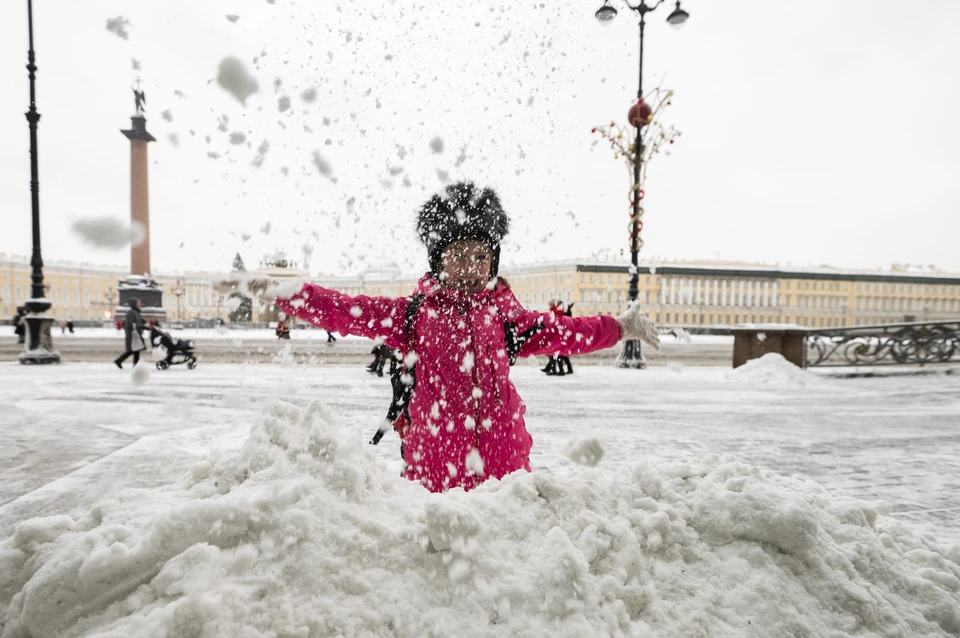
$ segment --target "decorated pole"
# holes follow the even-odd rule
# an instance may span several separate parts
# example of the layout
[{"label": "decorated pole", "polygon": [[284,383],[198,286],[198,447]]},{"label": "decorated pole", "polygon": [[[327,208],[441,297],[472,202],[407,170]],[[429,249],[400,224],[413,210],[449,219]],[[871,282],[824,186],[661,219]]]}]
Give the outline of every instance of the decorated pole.
[{"label": "decorated pole", "polygon": [[[639,296],[639,282],[638,253],[643,244],[641,236],[643,225],[642,218],[644,211],[641,204],[644,196],[643,183],[645,158],[659,152],[660,146],[665,143],[673,144],[674,138],[680,134],[673,128],[665,129],[661,123],[651,126],[657,113],[669,103],[671,92],[656,88],[651,102],[645,101],[643,90],[643,62],[646,13],[656,9],[664,0],[658,0],[654,5],[648,5],[645,0],[641,0],[637,5],[627,4],[629,8],[639,14],[639,56],[637,101],[628,111],[628,125],[635,127],[635,140],[633,144],[624,145],[624,130],[612,122],[609,127],[597,127],[592,130],[609,140],[615,152],[615,158],[624,157],[631,171],[629,234],[631,260],[628,299],[631,304],[637,303]],[[646,364],[641,351],[641,342],[637,340],[627,340],[617,360],[617,366],[625,368],[644,368]],[[681,26],[689,16],[677,0],[675,8],[666,19],[673,26]],[[604,5],[594,14],[603,24],[615,18],[618,11],[605,0]]]},{"label": "decorated pole", "polygon": [[[639,291],[638,253],[642,242],[640,235],[642,228],[641,216],[643,212],[640,205],[643,195],[641,180],[641,170],[643,158],[643,128],[648,122],[652,114],[649,107],[643,100],[643,64],[645,21],[645,13],[640,13],[640,34],[638,86],[637,102],[628,112],[628,122],[636,128],[633,169],[633,185],[631,189],[630,245],[631,261],[628,299],[631,304],[637,303]],[[617,361],[618,368],[642,368],[646,365],[643,357],[640,340],[626,340]]]}]

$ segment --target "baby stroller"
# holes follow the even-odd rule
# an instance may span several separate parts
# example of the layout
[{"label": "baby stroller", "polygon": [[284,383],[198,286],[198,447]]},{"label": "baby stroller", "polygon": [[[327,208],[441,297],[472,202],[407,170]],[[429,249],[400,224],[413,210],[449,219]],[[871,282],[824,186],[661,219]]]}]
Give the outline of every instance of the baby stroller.
[{"label": "baby stroller", "polygon": [[188,369],[194,369],[198,363],[193,351],[195,345],[194,341],[177,339],[156,327],[151,327],[151,343],[153,347],[162,346],[166,352],[166,358],[155,363],[158,370],[165,370],[171,366],[186,363]]}]

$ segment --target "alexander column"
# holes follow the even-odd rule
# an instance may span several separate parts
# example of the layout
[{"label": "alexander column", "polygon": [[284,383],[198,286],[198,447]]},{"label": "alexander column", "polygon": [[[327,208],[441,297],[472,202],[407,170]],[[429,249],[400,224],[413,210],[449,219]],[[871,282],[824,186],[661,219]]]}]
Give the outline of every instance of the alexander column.
[{"label": "alexander column", "polygon": [[162,304],[162,288],[150,275],[150,228],[149,207],[148,152],[147,143],[157,141],[146,129],[146,120],[144,116],[145,94],[140,90],[138,78],[138,88],[133,90],[135,99],[135,113],[131,118],[131,129],[121,131],[130,141],[130,180],[131,226],[139,225],[142,229],[142,240],[138,243],[131,243],[131,273],[125,280],[118,282],[119,306],[116,310],[117,317],[122,318],[126,313],[129,301],[134,298],[140,299],[142,316],[146,319],[167,319]]}]

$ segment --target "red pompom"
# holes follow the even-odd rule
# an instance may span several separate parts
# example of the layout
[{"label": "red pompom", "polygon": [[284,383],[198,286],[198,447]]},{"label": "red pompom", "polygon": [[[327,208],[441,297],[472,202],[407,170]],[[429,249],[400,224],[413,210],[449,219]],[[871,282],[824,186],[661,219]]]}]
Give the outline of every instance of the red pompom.
[{"label": "red pompom", "polygon": [[641,98],[628,110],[628,122],[635,127],[641,128],[649,123],[652,115],[652,108]]}]

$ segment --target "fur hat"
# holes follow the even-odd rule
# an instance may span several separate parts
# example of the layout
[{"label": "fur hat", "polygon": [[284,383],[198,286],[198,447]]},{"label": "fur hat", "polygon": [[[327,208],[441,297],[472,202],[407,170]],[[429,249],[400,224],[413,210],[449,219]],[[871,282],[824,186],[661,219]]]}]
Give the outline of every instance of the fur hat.
[{"label": "fur hat", "polygon": [[491,277],[497,277],[501,241],[509,231],[509,218],[503,209],[495,190],[488,188],[480,190],[471,182],[459,182],[445,187],[445,197],[436,194],[422,206],[417,216],[417,232],[428,251],[431,272],[438,276],[442,268],[442,253],[452,243],[459,240],[474,240],[487,244],[492,249]]}]

